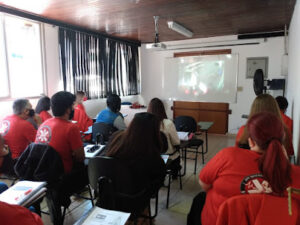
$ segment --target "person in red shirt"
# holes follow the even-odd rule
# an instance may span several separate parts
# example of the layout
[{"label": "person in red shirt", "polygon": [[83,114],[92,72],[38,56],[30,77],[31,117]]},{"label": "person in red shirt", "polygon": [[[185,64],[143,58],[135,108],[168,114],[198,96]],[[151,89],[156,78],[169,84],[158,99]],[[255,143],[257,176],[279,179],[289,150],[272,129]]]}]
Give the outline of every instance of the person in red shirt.
[{"label": "person in red shirt", "polygon": [[267,112],[263,112],[254,115],[250,118],[246,126],[249,133],[249,140],[250,151],[236,147],[229,147],[222,150],[214,157],[213,157],[201,171],[199,175],[199,182],[202,187],[207,193],[205,203],[201,215],[202,225],[215,225],[218,214],[219,207],[224,201],[233,196],[243,194],[264,193],[273,194],[278,196],[282,196],[286,194],[286,188],[289,186],[300,188],[300,183],[299,179],[300,173],[300,167],[296,166],[292,166],[288,160],[286,151],[282,145],[285,133],[283,124],[279,118],[272,113]]},{"label": "person in red shirt", "polygon": [[50,109],[50,98],[46,96],[45,96],[41,98],[40,98],[35,109],[35,111],[38,115],[39,114],[40,117],[43,123],[45,121],[48,119],[52,118],[52,115],[48,112]]},{"label": "person in red shirt", "polygon": [[75,96],[69,92],[61,91],[53,95],[51,99],[51,107],[54,117],[45,121],[38,129],[35,141],[37,143],[43,143],[49,145],[58,152],[63,162],[67,183],[64,188],[67,194],[71,194],[75,191],[79,190],[87,184],[88,184],[87,170],[83,163],[85,156],[80,133],[78,126],[70,121],[73,117],[74,113]]},{"label": "person in red shirt", "polygon": [[285,114],[286,111],[288,107],[288,102],[286,98],[282,96],[278,96],[277,95],[276,100],[280,109],[280,112],[283,120],[285,124],[289,129],[291,134],[293,133],[293,120],[289,117],[286,115]]},{"label": "person in red shirt", "polygon": [[27,121],[28,118],[34,116],[34,111],[30,102],[26,99],[19,99],[14,101],[13,106],[13,114],[4,118],[4,119],[0,124],[0,134],[2,135],[12,154],[12,158],[14,159],[18,158],[21,154],[31,142],[34,142],[36,134],[36,130],[31,123]]},{"label": "person in red shirt", "polygon": [[4,202],[0,202],[0,211],[1,225],[10,225],[14,224],[31,225],[43,225],[43,223],[41,219],[37,214],[30,211],[28,209],[21,206],[8,204]]},{"label": "person in red shirt", "polygon": [[[262,94],[258,96],[257,96],[253,102],[251,106],[250,114],[248,118],[250,119],[254,114],[262,112],[268,112],[272,113],[283,122],[281,117],[280,112],[278,105],[276,101],[271,95],[267,94]],[[241,126],[237,134],[236,139],[236,146],[249,149],[248,140],[249,136],[247,128],[243,125],[244,126]],[[283,144],[289,156],[294,155],[294,150],[292,140],[292,136],[288,129],[284,124],[285,136],[285,137],[283,141]]]},{"label": "person in red shirt", "polygon": [[[93,121],[86,113],[85,108],[83,104],[84,96],[85,98],[85,93],[82,91],[77,91],[76,96],[76,105],[75,107],[73,120],[76,121],[80,131],[83,132],[87,131],[89,126],[91,126],[93,125]],[[85,138],[87,140],[91,138],[91,135],[89,135],[89,136]]]}]

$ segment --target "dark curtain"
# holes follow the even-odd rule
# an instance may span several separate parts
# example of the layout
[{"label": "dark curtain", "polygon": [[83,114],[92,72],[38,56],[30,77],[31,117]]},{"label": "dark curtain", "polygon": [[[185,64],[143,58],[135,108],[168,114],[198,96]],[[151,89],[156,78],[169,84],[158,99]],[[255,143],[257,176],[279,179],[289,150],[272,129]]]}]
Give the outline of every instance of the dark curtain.
[{"label": "dark curtain", "polygon": [[106,37],[90,35],[62,28],[59,28],[60,59],[61,65],[61,72],[64,86],[64,90],[74,93],[78,90],[85,91],[88,98],[92,99],[105,97],[110,93],[114,93],[122,96],[135,95],[139,93],[139,63],[138,46],[110,39]]}]

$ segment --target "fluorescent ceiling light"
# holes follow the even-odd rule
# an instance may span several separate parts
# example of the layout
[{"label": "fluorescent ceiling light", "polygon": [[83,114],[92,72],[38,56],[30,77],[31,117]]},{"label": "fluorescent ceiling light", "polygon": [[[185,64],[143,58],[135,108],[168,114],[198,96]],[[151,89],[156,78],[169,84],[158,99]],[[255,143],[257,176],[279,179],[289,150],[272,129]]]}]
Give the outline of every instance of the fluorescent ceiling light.
[{"label": "fluorescent ceiling light", "polygon": [[191,38],[193,36],[193,32],[189,30],[181,25],[173,21],[168,21],[167,23],[169,28],[187,37]]}]

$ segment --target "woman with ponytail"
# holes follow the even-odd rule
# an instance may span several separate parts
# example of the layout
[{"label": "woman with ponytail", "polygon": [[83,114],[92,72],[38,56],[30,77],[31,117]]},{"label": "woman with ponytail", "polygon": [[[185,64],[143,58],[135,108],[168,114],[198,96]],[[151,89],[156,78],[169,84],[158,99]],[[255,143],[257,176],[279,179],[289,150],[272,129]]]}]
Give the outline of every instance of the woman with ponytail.
[{"label": "woman with ponytail", "polygon": [[222,150],[213,158],[207,164],[201,171],[199,177],[199,182],[203,189],[207,192],[205,204],[202,211],[201,219],[203,225],[215,225],[218,213],[218,208],[224,201],[233,196],[243,194],[270,194],[278,196],[282,196],[286,194],[286,188],[289,186],[300,188],[300,168],[289,163],[286,151],[283,145],[283,141],[285,137],[285,130],[282,122],[274,113],[266,112],[255,114],[248,120],[246,127],[249,134],[248,143],[251,151],[236,147],[229,147]]}]

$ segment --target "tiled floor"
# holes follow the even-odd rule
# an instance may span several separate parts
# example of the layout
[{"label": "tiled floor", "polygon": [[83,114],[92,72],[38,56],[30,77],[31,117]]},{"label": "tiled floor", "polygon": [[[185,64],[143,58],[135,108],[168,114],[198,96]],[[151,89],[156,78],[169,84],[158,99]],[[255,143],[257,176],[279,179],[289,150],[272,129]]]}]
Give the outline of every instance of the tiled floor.
[{"label": "tiled floor", "polygon": [[[194,161],[190,160],[187,160],[187,171],[186,175],[182,179],[184,189],[180,190],[179,185],[179,180],[174,180],[172,183],[170,197],[169,207],[170,208],[166,209],[166,203],[167,189],[162,187],[159,193],[159,210],[158,215],[155,220],[155,225],[182,225],[186,224],[186,218],[190,208],[193,198],[201,189],[198,183],[198,176],[199,172],[203,166],[201,160],[201,156],[199,156],[198,165],[196,174],[193,174],[194,166]],[[86,200],[74,198],[67,212],[64,224],[66,225],[73,224],[85,213],[92,208],[91,202]],[[209,151],[205,156],[205,162],[209,161],[215,154],[223,148],[234,144],[235,136],[225,135],[209,135],[208,140]],[[42,219],[45,225],[52,224],[48,215],[43,214]],[[42,208],[46,209],[46,204],[42,203]]]}]

